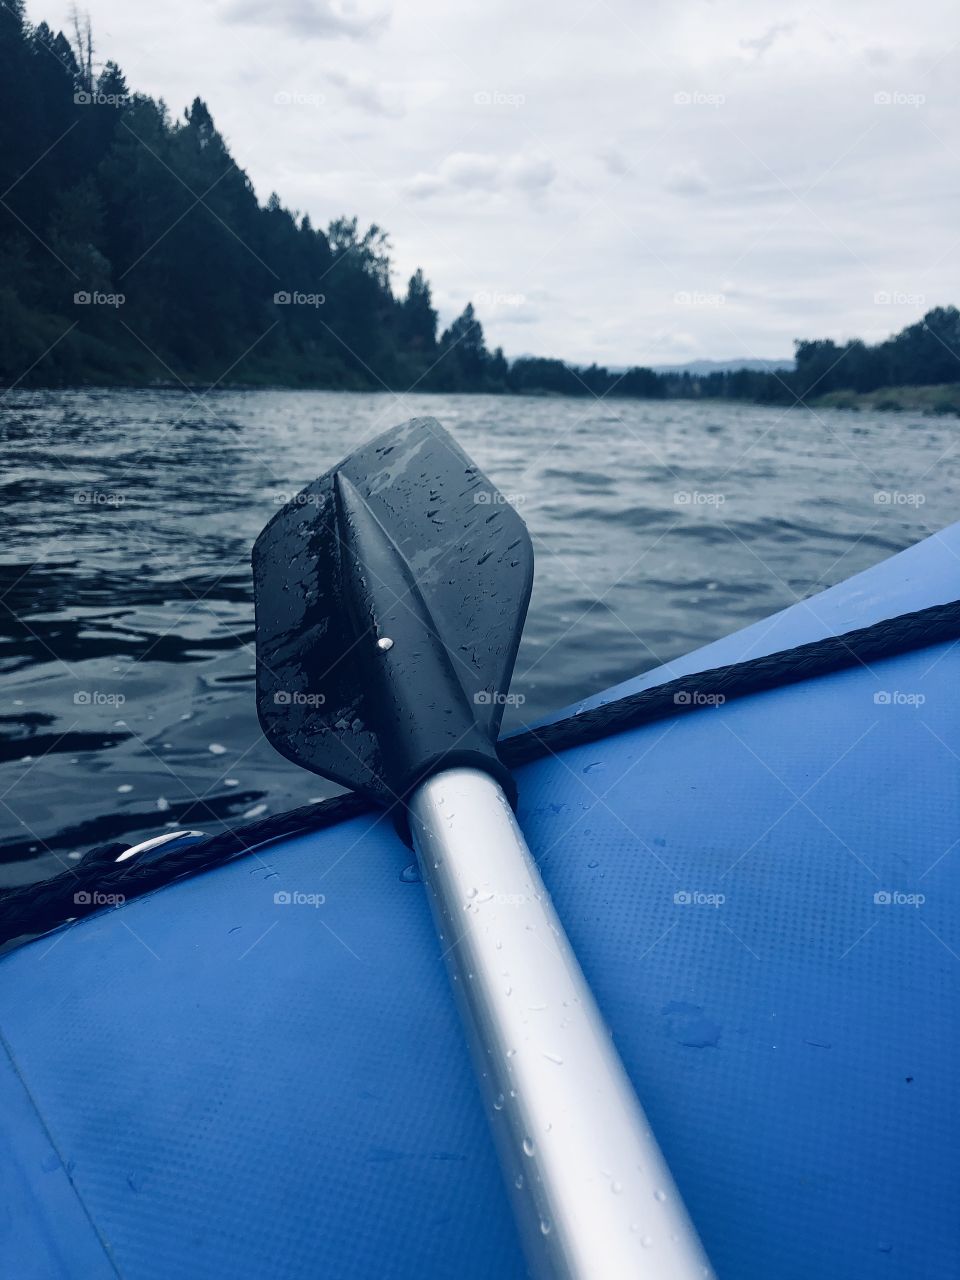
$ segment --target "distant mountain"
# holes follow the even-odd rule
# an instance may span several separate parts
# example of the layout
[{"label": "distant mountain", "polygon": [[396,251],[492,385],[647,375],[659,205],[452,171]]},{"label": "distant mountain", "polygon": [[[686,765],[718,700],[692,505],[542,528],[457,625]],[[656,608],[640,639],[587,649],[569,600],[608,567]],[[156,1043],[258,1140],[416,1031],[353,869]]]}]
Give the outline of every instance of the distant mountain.
[{"label": "distant mountain", "polygon": [[792,358],[776,359],[762,359],[745,358],[725,360],[699,360],[681,364],[668,364],[651,366],[656,373],[688,373],[692,375],[704,376],[713,373],[724,373],[745,370],[760,372],[772,372],[780,370],[791,370],[795,368],[795,362]]},{"label": "distant mountain", "polygon": [[[760,372],[773,372],[783,370],[792,370],[796,367],[794,359],[790,357],[782,359],[760,359],[748,358],[724,360],[699,360],[681,364],[665,364],[648,366],[638,362],[643,367],[650,368],[656,373],[688,374],[702,376],[712,373],[722,373],[745,370]],[[604,365],[612,375],[625,374],[632,365]],[[542,358],[525,353],[508,359],[510,366],[520,361],[535,360]],[[584,363],[568,362],[574,368],[585,368]]]}]

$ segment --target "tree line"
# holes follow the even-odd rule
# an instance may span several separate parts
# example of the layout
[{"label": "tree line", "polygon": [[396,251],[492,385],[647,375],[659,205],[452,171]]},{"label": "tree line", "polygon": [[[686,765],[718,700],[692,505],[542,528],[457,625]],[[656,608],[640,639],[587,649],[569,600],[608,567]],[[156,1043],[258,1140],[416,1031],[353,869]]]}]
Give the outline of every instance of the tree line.
[{"label": "tree line", "polygon": [[389,238],[380,226],[360,227],[356,218],[338,217],[324,229],[284,207],[275,193],[262,206],[199,97],[177,120],[160,101],[130,90],[118,65],[109,61],[97,72],[89,24],[77,20],[71,39],[45,24],[27,23],[23,0],[0,3],[0,381],[6,385],[151,384],[285,385],[359,389],[474,391],[650,398],[736,398],[788,404],[840,389],[870,391],[881,387],[957,382],[960,365],[960,313],[953,307],[938,308],[882,344],[797,341],[794,370],[717,372],[702,376],[637,367],[622,371],[531,357],[508,362],[500,348],[489,351],[472,303],[442,332],[425,274],[418,269],[399,296],[392,291]]},{"label": "tree line", "polygon": [[197,97],[181,119],[172,119],[164,103],[130,90],[119,67],[111,61],[95,73],[89,29],[80,24],[74,38],[26,21],[23,0],[0,3],[0,380],[39,384],[175,382],[275,383],[352,388],[422,385],[436,389],[505,389],[507,365],[501,351],[488,352],[472,305],[440,334],[429,284],[418,269],[400,298],[391,289],[388,238],[378,225],[362,229],[355,218],[338,217],[324,229],[283,207],[276,194],[260,205],[248,177],[235,163],[204,102]]}]

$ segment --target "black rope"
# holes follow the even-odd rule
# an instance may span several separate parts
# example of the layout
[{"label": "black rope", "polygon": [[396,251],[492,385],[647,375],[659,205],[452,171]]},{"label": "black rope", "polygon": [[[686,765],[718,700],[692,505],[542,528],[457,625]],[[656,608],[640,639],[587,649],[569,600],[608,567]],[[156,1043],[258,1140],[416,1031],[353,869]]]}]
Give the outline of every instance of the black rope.
[{"label": "black rope", "polygon": [[153,861],[132,861],[117,864],[115,860],[128,846],[115,843],[91,849],[76,866],[43,881],[4,891],[0,896],[0,945],[15,938],[42,933],[70,919],[80,918],[100,910],[111,895],[119,895],[122,902],[220,865],[275,840],[324,829],[371,810],[371,802],[355,794],[345,794],[314,805],[304,806],[180,847]]},{"label": "black rope", "polygon": [[870,626],[744,661],[684,676],[502,741],[499,753],[511,767],[648,722],[719,705],[726,700],[817,677],[856,665],[868,667],[870,662],[960,637],[960,600],[883,620]]},{"label": "black rope", "polygon": [[[510,768],[656,720],[714,707],[729,699],[812,678],[960,637],[960,600],[880,621],[870,626],[744,661],[680,677],[559,721],[504,738],[498,752]],[[77,866],[40,882],[0,893],[0,944],[19,937],[41,933],[69,920],[103,909],[103,898],[118,894],[125,901],[181,879],[218,866],[277,839],[318,831],[370,811],[374,806],[362,796],[349,794],[273,816],[172,850],[154,861],[114,862],[126,846],[114,843],[92,849]]]}]

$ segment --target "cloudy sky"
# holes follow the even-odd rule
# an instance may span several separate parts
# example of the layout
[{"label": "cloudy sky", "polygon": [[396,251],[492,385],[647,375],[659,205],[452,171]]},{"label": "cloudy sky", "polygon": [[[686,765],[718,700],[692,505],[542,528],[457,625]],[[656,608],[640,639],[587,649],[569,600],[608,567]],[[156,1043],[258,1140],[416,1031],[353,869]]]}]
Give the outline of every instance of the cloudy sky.
[{"label": "cloudy sky", "polygon": [[[939,303],[959,302],[960,9],[944,0],[761,4],[758,0],[405,0],[169,0],[150,6],[123,0],[87,0],[100,58],[119,61],[131,87],[163,98],[177,114],[199,93],[263,201],[272,192],[322,225],[344,211],[389,229],[399,287],[422,264],[445,322],[473,298],[489,339],[511,355],[531,353],[615,364],[790,355],[794,336],[883,337]],[[31,20],[67,25],[66,0],[28,0]]]}]

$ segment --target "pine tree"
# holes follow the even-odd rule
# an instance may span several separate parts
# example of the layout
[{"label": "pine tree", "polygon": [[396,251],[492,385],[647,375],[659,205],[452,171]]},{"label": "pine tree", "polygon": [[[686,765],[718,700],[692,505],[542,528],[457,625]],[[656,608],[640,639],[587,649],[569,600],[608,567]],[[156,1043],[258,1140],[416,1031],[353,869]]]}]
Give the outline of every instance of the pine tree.
[{"label": "pine tree", "polygon": [[482,327],[476,316],[472,302],[468,303],[461,315],[455,319],[441,337],[441,350],[444,356],[444,382],[453,377],[455,385],[467,390],[481,389],[489,356],[486,349]]},{"label": "pine tree", "polygon": [[409,281],[406,295],[401,305],[400,336],[403,345],[413,351],[430,353],[436,348],[437,311],[433,308],[431,289],[419,266]]}]

